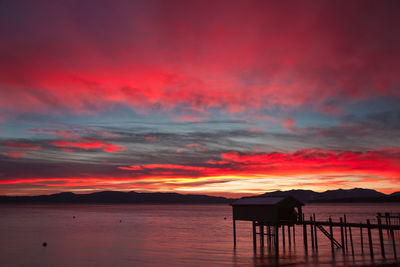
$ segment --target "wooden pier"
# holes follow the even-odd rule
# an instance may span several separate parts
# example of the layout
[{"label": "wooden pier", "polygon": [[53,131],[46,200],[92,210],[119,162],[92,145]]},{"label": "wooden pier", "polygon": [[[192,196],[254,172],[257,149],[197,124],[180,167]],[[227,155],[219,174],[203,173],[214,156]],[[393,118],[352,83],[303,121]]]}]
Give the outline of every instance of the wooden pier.
[{"label": "wooden pier", "polygon": [[[305,252],[308,252],[309,248],[308,240],[311,240],[311,251],[318,251],[318,244],[317,231],[322,232],[330,241],[332,253],[335,253],[336,249],[341,249],[344,254],[354,254],[353,230],[359,229],[360,233],[360,241],[361,251],[364,255],[364,238],[363,234],[366,230],[368,239],[367,240],[369,251],[369,255],[373,260],[377,252],[373,250],[373,244],[378,241],[380,246],[380,251],[382,258],[386,258],[385,246],[384,245],[383,231],[386,230],[389,236],[392,246],[393,257],[396,262],[398,261],[397,254],[397,245],[395,231],[400,231],[400,221],[398,220],[396,224],[392,223],[382,224],[382,218],[388,219],[387,222],[394,219],[399,219],[400,216],[388,214],[382,216],[379,212],[377,215],[377,224],[371,224],[368,218],[365,223],[355,223],[349,222],[341,217],[339,222],[334,222],[330,217],[328,221],[317,221],[314,214],[311,216],[309,221],[303,220],[293,224],[274,224],[274,225],[253,221],[253,246],[257,248],[257,236],[259,236],[260,242],[260,246],[264,248],[264,239],[267,235],[269,245],[273,245],[270,240],[273,240],[273,244],[277,256],[279,251],[279,228],[283,229],[281,234],[282,244],[283,247],[287,246],[285,241],[287,238],[289,247],[291,246],[291,241],[295,242],[295,225],[302,226],[303,230],[303,240]],[[340,228],[340,234],[341,240],[339,241],[334,238],[334,230]],[[379,240],[373,240],[372,230],[378,230]],[[287,231],[284,230],[286,226]],[[310,230],[308,233],[308,227]]]},{"label": "wooden pier", "polygon": [[[301,211],[301,206],[293,200],[279,200],[275,199],[265,200],[256,199],[243,201],[233,204],[233,229],[234,245],[236,248],[236,220],[243,220],[252,221],[252,225],[253,247],[256,248],[259,242],[260,247],[265,247],[265,238],[267,238],[267,244],[270,249],[274,248],[276,257],[279,255],[280,241],[282,249],[289,245],[289,249],[296,241],[296,227],[302,227],[304,250],[307,254],[309,250],[314,252],[318,252],[319,241],[318,238],[318,232],[322,233],[330,242],[331,251],[333,255],[339,250],[344,254],[355,255],[355,245],[360,246],[358,250],[364,255],[368,254],[373,261],[378,252],[383,259],[393,260],[398,263],[397,246],[400,242],[399,238],[400,234],[400,214],[378,213],[376,217],[376,223],[371,223],[370,219],[366,219],[365,223],[348,222],[346,215],[334,220],[330,218],[326,221],[318,221],[314,213],[307,221]],[[287,206],[297,207],[297,214],[289,220],[279,212],[279,207],[285,207],[287,215]],[[266,215],[254,214],[267,211],[274,212],[279,216]],[[359,231],[359,242],[355,242],[353,234],[355,231]],[[374,245],[379,244],[379,251],[374,251]],[[390,251],[386,251],[388,243],[390,246]],[[340,236],[340,240],[335,239],[336,236]],[[390,253],[390,259],[387,258]]]}]

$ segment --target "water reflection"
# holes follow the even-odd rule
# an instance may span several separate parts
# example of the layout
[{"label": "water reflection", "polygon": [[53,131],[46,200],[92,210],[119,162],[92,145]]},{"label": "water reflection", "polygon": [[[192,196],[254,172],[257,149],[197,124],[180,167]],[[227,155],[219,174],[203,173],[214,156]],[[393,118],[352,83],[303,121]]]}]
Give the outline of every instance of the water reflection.
[{"label": "water reflection", "polygon": [[[237,247],[233,248],[231,209],[228,205],[33,205],[2,205],[0,209],[0,252],[0,266],[142,266],[276,266],[341,266],[371,264],[366,240],[364,240],[364,254],[361,253],[360,231],[353,231],[354,253],[343,254],[342,249],[336,249],[332,255],[330,242],[322,233],[318,232],[318,251],[312,250],[310,244],[307,252],[304,248],[302,228],[297,226],[290,247],[288,241],[284,247],[280,244],[278,258],[272,245],[267,240],[264,247],[259,246],[254,250],[252,244],[251,224],[244,222],[237,223]],[[377,212],[393,211],[400,212],[399,205],[373,206],[332,206],[310,205],[304,208],[306,213],[316,213],[321,220],[331,217],[335,220],[344,213],[348,214],[348,221],[359,222],[367,217],[373,218]],[[390,237],[385,233],[384,237],[387,262],[394,257]],[[375,242],[373,248],[375,252],[375,263],[385,262],[380,255],[379,243]],[[372,239],[377,240],[378,233],[374,230]],[[48,246],[42,247],[42,242],[47,242]]]}]

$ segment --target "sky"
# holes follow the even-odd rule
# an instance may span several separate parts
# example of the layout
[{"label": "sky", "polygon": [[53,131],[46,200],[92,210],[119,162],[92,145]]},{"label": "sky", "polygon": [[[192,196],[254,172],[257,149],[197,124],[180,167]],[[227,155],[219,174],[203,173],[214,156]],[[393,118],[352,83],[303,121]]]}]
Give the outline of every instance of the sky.
[{"label": "sky", "polygon": [[0,8],[0,195],[29,195],[48,194],[66,191],[81,193],[109,190],[147,192],[169,192],[234,197],[259,194],[276,190],[305,189],[320,191],[361,187],[388,193],[400,191],[400,48],[400,2],[395,0],[373,1],[365,0],[343,1],[240,1],[177,0],[115,1],[20,1],[2,0]]}]

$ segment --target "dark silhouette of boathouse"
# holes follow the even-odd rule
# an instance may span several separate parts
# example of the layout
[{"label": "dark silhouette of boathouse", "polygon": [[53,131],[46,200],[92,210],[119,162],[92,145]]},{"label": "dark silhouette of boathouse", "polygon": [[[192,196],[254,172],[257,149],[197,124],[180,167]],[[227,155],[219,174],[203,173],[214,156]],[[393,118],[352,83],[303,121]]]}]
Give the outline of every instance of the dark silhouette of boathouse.
[{"label": "dark silhouette of boathouse", "polygon": [[[256,226],[260,226],[260,233],[262,244],[264,243],[264,226],[268,227],[267,235],[270,242],[272,236],[278,239],[278,228],[285,225],[289,227],[302,221],[302,209],[303,203],[296,199],[288,196],[289,197],[255,197],[243,198],[231,203],[233,210],[233,226],[234,244],[236,247],[236,220],[253,221],[253,239],[255,243]],[[275,234],[271,233],[271,227],[275,227]]]},{"label": "dark silhouette of boathouse", "polygon": [[[250,197],[237,200],[230,204],[233,210],[233,231],[234,245],[236,248],[236,220],[252,221],[253,247],[256,248],[257,244],[257,235],[259,235],[260,242],[260,246],[264,248],[264,238],[266,235],[269,249],[273,244],[275,248],[275,256],[279,257],[279,228],[281,228],[282,246],[285,249],[285,240],[287,237],[289,248],[292,242],[295,246],[295,233],[296,225],[302,226],[304,247],[306,253],[308,253],[308,241],[310,238],[312,251],[318,251],[318,231],[320,232],[330,240],[332,256],[340,249],[344,255],[348,253],[350,247],[353,258],[355,254],[353,239],[353,234],[354,229],[359,228],[361,253],[364,254],[364,244],[366,240],[369,246],[369,252],[372,262],[374,259],[373,230],[377,230],[379,238],[380,249],[383,260],[387,258],[385,243],[391,243],[392,251],[393,260],[398,264],[399,263],[397,255],[396,239],[399,235],[395,232],[400,230],[400,214],[378,213],[376,217],[377,224],[372,224],[368,218],[366,223],[353,223],[347,222],[346,215],[340,218],[340,222],[334,222],[331,217],[326,221],[317,221],[314,213],[307,221],[302,211],[303,203],[293,197],[287,196],[281,197]],[[340,240],[335,239],[334,229],[340,229]],[[384,230],[387,230],[387,241],[384,240]],[[367,237],[365,241],[363,232],[367,230]],[[310,229],[310,235],[307,234],[307,225]],[[324,228],[329,226],[329,230]]]}]

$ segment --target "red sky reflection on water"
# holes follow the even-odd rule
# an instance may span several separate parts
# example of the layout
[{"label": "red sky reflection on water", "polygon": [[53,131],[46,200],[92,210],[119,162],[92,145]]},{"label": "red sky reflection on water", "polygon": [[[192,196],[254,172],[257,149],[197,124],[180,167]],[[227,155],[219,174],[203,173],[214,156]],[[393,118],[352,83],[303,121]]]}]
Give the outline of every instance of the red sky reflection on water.
[{"label": "red sky reflection on water", "polygon": [[65,191],[84,192],[96,190],[170,191],[185,193],[203,193],[228,196],[252,194],[279,189],[312,189],[318,191],[337,188],[367,187],[386,192],[400,191],[400,75],[400,39],[396,33],[400,30],[400,21],[396,18],[400,7],[399,1],[292,1],[285,3],[266,1],[177,1],[136,1],[101,2],[95,1],[55,3],[43,1],[2,2],[0,34],[7,37],[0,45],[0,194],[33,194]]}]

